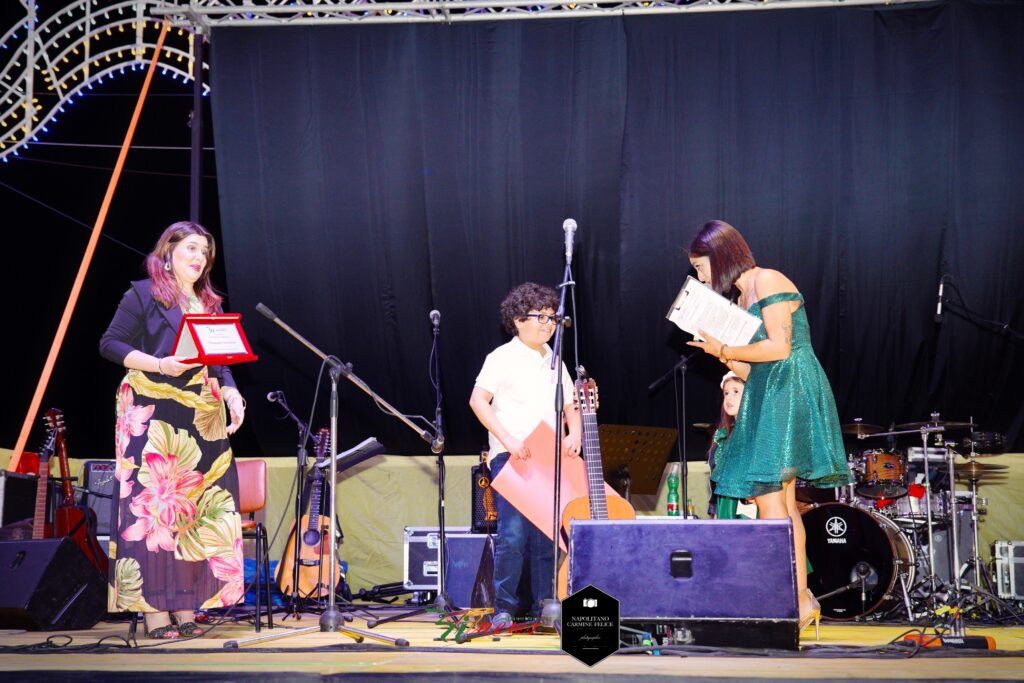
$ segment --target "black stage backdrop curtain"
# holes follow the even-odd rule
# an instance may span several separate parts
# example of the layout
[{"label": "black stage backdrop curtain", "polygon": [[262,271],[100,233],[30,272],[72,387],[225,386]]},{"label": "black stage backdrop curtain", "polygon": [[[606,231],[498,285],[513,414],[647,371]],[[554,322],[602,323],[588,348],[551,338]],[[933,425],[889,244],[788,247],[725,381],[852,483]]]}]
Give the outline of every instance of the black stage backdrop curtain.
[{"label": "black stage backdrop curtain", "polygon": [[[525,280],[557,285],[562,275],[562,220],[571,216],[580,224],[575,262],[579,357],[601,386],[600,423],[675,426],[672,383],[651,394],[646,386],[678,361],[687,337],[663,318],[689,269],[684,249],[703,221],[723,217],[743,231],[761,265],[786,272],[805,295],[816,350],[832,382],[842,419],[884,424],[922,420],[932,411],[1005,433],[1022,449],[1022,345],[993,321],[1021,330],[1024,310],[1017,274],[1024,257],[1024,43],[1024,8],[1016,4],[955,2],[910,7],[708,13],[683,16],[392,26],[215,29],[213,36],[213,107],[230,309],[243,312],[259,363],[239,368],[259,441],[266,455],[291,452],[295,434],[258,395],[283,388],[293,409],[309,411],[318,359],[253,309],[261,301],[320,348],[354,364],[355,373],[400,410],[433,416],[434,396],[427,370],[432,335],[427,311],[441,310],[441,353],[448,452],[469,454],[485,446],[486,436],[466,404],[484,355],[505,340],[496,307],[509,288]],[[342,447],[374,434],[393,452],[426,452],[426,443],[375,408],[366,395],[342,379],[340,430]],[[687,421],[716,419],[721,364],[698,355],[686,374]],[[948,305],[942,323],[934,321],[940,275],[949,273],[945,295],[974,313]],[[690,431],[691,456],[705,449],[707,441]],[[314,425],[327,421],[323,400]]]}]

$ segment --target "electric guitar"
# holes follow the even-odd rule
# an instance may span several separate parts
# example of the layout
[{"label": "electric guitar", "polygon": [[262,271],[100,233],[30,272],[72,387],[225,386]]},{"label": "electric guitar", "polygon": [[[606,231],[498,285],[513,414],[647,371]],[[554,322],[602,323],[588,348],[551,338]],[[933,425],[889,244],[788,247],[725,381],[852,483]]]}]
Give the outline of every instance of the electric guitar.
[{"label": "electric guitar", "polygon": [[54,448],[58,458],[62,482],[62,498],[55,512],[53,528],[53,537],[71,537],[80,548],[86,558],[105,577],[108,571],[108,559],[97,539],[97,520],[95,512],[89,506],[76,504],[70,472],[63,414],[59,409],[52,408],[46,412],[44,419],[50,431],[55,435]]},{"label": "electric guitar", "polygon": [[[325,478],[322,467],[330,450],[330,430],[322,427],[314,438],[316,463],[309,476],[308,484],[309,492],[303,497],[307,502],[306,511],[298,522],[293,522],[282,559],[278,565],[275,581],[283,595],[291,595],[297,588],[299,597],[326,597],[334,588],[330,585],[329,568],[329,554],[333,546],[329,534],[329,520],[321,514],[325,484]],[[294,576],[295,568],[295,536],[300,532],[298,577]],[[340,582],[340,573],[335,578],[336,582]]]},{"label": "electric guitar", "polygon": [[[587,472],[588,496],[571,500],[562,512],[560,533],[568,548],[570,523],[575,519],[636,519],[636,514],[630,503],[618,495],[606,496],[596,412],[598,403],[597,382],[585,376],[585,371],[581,370],[581,378],[575,382],[575,399],[581,413],[582,427],[582,451]],[[568,556],[562,558],[557,577],[558,600],[568,597]]]},{"label": "electric guitar", "polygon": [[35,540],[41,540],[52,536],[52,526],[46,523],[48,478],[49,474],[49,459],[53,452],[57,431],[48,427],[47,432],[47,440],[39,452],[39,466],[31,538]]}]

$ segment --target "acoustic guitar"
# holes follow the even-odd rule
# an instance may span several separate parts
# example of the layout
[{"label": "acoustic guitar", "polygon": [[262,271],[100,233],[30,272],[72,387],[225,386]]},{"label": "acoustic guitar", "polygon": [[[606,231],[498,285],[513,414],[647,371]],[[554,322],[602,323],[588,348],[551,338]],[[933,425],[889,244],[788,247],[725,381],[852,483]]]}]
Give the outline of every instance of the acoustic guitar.
[{"label": "acoustic guitar", "polygon": [[[575,382],[575,400],[581,413],[582,429],[582,451],[587,472],[588,496],[571,500],[562,512],[560,532],[567,548],[569,540],[569,531],[572,521],[578,519],[636,519],[636,514],[630,503],[618,495],[606,496],[597,420],[598,392],[596,382],[591,378],[587,378],[581,368],[581,378]],[[557,577],[558,600],[568,598],[568,556],[562,558]]]},{"label": "acoustic guitar", "polygon": [[[330,430],[322,427],[314,438],[316,463],[308,478],[308,495],[304,495],[306,511],[299,520],[293,522],[282,559],[278,565],[275,580],[282,594],[289,595],[297,588],[299,597],[326,597],[334,588],[330,585],[329,568],[329,554],[333,546],[329,534],[329,518],[325,518],[322,512],[325,478],[322,467],[330,450]],[[295,536],[300,533],[298,577],[295,576]],[[334,579],[339,583],[340,573]]]},{"label": "acoustic guitar", "polygon": [[63,414],[59,409],[52,408],[46,412],[44,418],[50,431],[55,434],[54,449],[58,459],[62,483],[61,500],[55,511],[52,537],[59,538],[66,536],[72,538],[89,561],[104,577],[108,573],[108,559],[97,539],[97,520],[95,512],[89,506],[76,504],[70,472]]}]

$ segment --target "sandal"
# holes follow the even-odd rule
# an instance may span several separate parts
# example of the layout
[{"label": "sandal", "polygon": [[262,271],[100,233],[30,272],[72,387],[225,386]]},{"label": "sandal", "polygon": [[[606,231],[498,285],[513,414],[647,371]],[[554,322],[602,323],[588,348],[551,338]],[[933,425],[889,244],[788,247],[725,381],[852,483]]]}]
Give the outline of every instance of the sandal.
[{"label": "sandal", "polygon": [[177,624],[177,629],[181,636],[202,636],[206,632],[194,621],[187,622]]},{"label": "sandal", "polygon": [[146,626],[144,624],[144,634],[146,638],[155,639],[177,639],[181,636],[179,629],[173,624],[167,624],[167,625],[155,628],[151,630]]}]

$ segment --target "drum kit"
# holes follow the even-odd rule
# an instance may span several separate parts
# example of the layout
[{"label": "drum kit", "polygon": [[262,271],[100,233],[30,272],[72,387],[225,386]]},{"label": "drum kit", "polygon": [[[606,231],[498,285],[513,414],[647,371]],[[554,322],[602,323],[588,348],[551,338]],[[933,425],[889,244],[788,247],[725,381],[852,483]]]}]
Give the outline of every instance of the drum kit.
[{"label": "drum kit", "polygon": [[[997,484],[1006,466],[985,463],[978,459],[1002,451],[1000,435],[974,433],[974,422],[946,421],[933,412],[929,421],[896,425],[888,429],[859,421],[841,426],[844,434],[857,442],[888,437],[887,446],[860,450],[852,449],[848,460],[855,483],[828,492],[828,499],[822,500],[819,489],[798,489],[797,498],[815,504],[803,513],[809,564],[808,586],[821,602],[823,617],[847,621],[880,620],[901,611],[911,620],[934,613],[945,605],[961,605],[976,592],[984,570],[979,555],[978,526],[986,501],[978,495],[980,484]],[[971,435],[958,443],[949,438],[951,434],[966,431]],[[968,483],[968,491],[957,491],[957,479]],[[907,440],[907,448],[896,448],[899,439]]]}]

